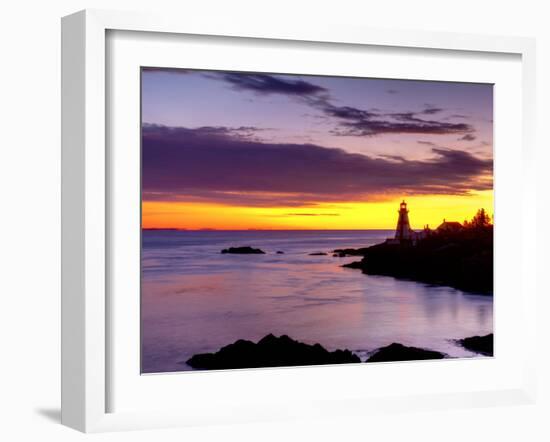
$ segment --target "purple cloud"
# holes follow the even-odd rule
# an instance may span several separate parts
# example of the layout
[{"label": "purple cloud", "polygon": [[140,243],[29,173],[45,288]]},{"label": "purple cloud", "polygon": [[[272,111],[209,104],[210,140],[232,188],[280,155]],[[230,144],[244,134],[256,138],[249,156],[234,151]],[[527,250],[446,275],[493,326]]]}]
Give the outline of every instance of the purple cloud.
[{"label": "purple cloud", "polygon": [[417,112],[396,112],[384,113],[372,109],[368,110],[350,106],[338,106],[331,103],[329,95],[304,97],[304,102],[320,111],[326,116],[335,120],[336,127],[330,133],[340,136],[375,136],[383,134],[415,134],[438,135],[469,133],[474,130],[470,124],[426,119],[423,115],[431,115],[444,111],[433,106]]},{"label": "purple cloud", "polygon": [[325,113],[330,114],[340,119],[338,126],[332,133],[343,136],[373,136],[383,134],[417,134],[438,135],[468,133],[473,131],[472,125],[464,123],[457,123],[433,120],[428,120],[418,116],[425,113],[425,111],[378,114],[354,108],[348,106],[334,109],[336,107],[330,104],[322,109]]},{"label": "purple cloud", "polygon": [[443,110],[445,109],[434,107],[428,107],[419,113],[422,113],[420,114],[431,115],[445,111]]},{"label": "purple cloud", "polygon": [[222,79],[230,84],[236,89],[247,90],[260,94],[280,94],[305,96],[328,92],[325,88],[303,80],[293,80],[285,79],[275,76],[266,74],[244,73],[226,73],[221,76]]},{"label": "purple cloud", "polygon": [[313,144],[275,144],[240,137],[237,129],[226,128],[201,128],[195,129],[145,125],[142,130],[142,187],[144,200],[212,201],[220,203],[265,206],[307,206],[322,202],[351,201],[367,201],[384,195],[401,194],[451,194],[466,195],[472,190],[492,189],[492,160],[480,159],[465,151],[439,148],[432,149],[433,157],[427,160],[387,159],[346,152],[342,149],[321,147]]},{"label": "purple cloud", "polygon": [[327,89],[310,82],[299,79],[290,79],[268,74],[254,73],[216,73],[211,77],[223,80],[236,89],[250,91],[260,95],[277,94],[286,95],[300,100],[333,120],[337,127],[331,133],[340,136],[374,136],[384,134],[431,134],[435,135],[456,134],[465,134],[474,131],[470,124],[429,120],[421,117],[441,113],[444,109],[429,104],[424,110],[416,112],[390,113],[381,113],[373,109],[369,110],[350,106],[338,106],[333,104],[329,93]]}]

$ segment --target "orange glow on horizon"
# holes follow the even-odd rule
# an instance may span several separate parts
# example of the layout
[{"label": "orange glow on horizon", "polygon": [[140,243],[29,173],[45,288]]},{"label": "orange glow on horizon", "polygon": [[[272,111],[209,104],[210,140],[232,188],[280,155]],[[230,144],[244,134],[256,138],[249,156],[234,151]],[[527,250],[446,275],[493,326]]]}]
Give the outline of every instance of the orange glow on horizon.
[{"label": "orange glow on horizon", "polygon": [[482,191],[468,196],[432,195],[397,197],[388,200],[372,202],[350,202],[322,203],[309,207],[253,207],[233,206],[211,203],[142,201],[142,228],[170,228],[196,230],[203,229],[230,230],[349,230],[372,229],[394,229],[397,221],[397,210],[402,198],[408,203],[409,213],[412,229],[420,230],[427,224],[432,228],[437,227],[443,220],[463,222],[472,218],[478,209],[483,208],[493,214],[493,191]]}]

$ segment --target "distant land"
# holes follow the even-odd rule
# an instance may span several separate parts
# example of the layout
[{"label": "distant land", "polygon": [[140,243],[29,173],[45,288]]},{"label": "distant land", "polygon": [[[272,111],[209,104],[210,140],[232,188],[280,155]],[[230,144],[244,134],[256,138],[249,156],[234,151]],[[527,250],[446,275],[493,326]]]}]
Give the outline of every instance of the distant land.
[{"label": "distant land", "polygon": [[143,231],[185,231],[188,229],[182,228],[142,228]]},{"label": "distant land", "polygon": [[286,229],[280,228],[265,228],[251,229],[253,228],[245,229],[227,229],[205,228],[194,229],[186,228],[161,228],[143,227],[142,231],[180,231],[201,232],[208,231],[231,232],[245,232],[249,231],[268,232],[282,232],[286,231],[290,232],[301,231],[299,232],[309,231],[313,232],[320,231],[332,231],[337,232],[350,231],[354,231],[358,232],[363,231],[391,231],[395,229],[395,227],[366,229],[323,229],[317,228],[313,229],[287,228]]}]

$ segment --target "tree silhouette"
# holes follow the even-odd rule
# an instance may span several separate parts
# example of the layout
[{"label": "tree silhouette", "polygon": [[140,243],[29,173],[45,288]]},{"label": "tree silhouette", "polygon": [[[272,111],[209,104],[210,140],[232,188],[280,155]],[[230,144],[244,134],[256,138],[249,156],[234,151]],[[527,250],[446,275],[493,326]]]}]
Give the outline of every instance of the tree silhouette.
[{"label": "tree silhouette", "polygon": [[474,228],[482,228],[487,227],[491,225],[491,219],[489,215],[487,213],[484,208],[482,208],[478,210],[476,214],[468,225]]}]

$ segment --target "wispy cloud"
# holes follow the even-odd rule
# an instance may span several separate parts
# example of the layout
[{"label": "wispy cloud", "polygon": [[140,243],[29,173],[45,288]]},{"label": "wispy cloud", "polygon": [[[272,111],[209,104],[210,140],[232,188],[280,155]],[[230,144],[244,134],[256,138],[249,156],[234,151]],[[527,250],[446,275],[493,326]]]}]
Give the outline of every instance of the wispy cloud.
[{"label": "wispy cloud", "polygon": [[419,113],[426,115],[431,115],[439,113],[444,111],[444,109],[435,107],[428,107],[423,110]]},{"label": "wispy cloud", "polygon": [[315,109],[331,119],[335,125],[331,134],[341,136],[366,136],[370,137],[385,134],[431,134],[435,135],[456,134],[466,134],[474,131],[470,124],[433,120],[425,117],[441,113],[444,109],[431,105],[420,111],[384,113],[377,109],[366,109],[350,106],[334,104],[328,90],[309,81],[267,74],[229,73],[217,73],[210,76],[228,83],[235,89],[249,91],[260,95],[279,94],[294,98]]},{"label": "wispy cloud", "polygon": [[328,92],[325,88],[300,79],[292,80],[271,75],[263,74],[233,73],[220,74],[222,79],[232,85],[235,89],[246,90],[259,94],[280,94],[304,96]]},{"label": "wispy cloud", "polygon": [[376,113],[348,106],[337,107],[329,103],[323,103],[322,100],[317,105],[322,111],[339,119],[337,127],[333,131],[334,134],[344,136],[374,136],[384,134],[416,134],[439,135],[469,133],[473,131],[473,127],[465,123],[457,123],[423,118],[425,111],[414,112]]},{"label": "wispy cloud", "polygon": [[[262,132],[275,130],[274,129],[260,128],[253,126],[225,127],[226,126],[204,126],[194,129],[202,134],[213,138],[220,137],[224,138],[229,137],[234,138],[232,139],[258,140],[257,135]],[[173,132],[178,132],[180,128],[147,123],[143,123],[143,130],[148,132],[153,138],[155,133],[164,136]]]}]

